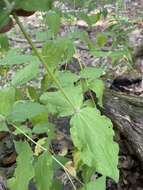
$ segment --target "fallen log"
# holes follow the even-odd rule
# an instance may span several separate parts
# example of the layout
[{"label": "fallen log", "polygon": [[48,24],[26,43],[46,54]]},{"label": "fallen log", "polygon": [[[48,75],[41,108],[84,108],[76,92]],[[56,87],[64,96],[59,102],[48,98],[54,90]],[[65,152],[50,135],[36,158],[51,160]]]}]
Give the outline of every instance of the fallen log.
[{"label": "fallen log", "polygon": [[123,134],[126,138],[129,144],[132,148],[135,154],[140,160],[142,163],[143,161],[143,97],[136,96],[121,92],[110,89],[106,89],[104,93],[104,111],[106,115],[110,118],[117,128],[121,134]]}]

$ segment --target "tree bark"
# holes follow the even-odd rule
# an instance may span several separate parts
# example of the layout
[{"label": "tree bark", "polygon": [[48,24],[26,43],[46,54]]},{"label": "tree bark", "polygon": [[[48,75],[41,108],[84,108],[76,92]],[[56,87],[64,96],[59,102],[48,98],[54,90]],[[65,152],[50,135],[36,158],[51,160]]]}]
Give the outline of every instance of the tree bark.
[{"label": "tree bark", "polygon": [[127,139],[127,140],[132,148],[139,159],[143,162],[143,97],[128,95],[128,94],[109,89],[106,89],[104,93],[104,102],[105,114],[110,118],[117,128]]}]

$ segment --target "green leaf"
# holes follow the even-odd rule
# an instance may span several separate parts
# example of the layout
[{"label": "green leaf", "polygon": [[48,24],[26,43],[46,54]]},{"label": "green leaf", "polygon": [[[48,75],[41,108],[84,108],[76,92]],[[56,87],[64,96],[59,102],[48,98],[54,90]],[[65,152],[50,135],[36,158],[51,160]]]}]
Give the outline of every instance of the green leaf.
[{"label": "green leaf", "polygon": [[47,23],[49,28],[52,32],[55,36],[58,32],[59,32],[61,19],[60,20],[60,16],[57,12],[53,11],[49,11],[46,16],[46,22],[47,20],[46,24]]},{"label": "green leaf", "polygon": [[89,167],[86,165],[85,164],[82,168],[82,176],[84,183],[87,183],[92,180],[91,179],[92,176],[95,172],[95,168],[93,167]]},{"label": "green leaf", "polygon": [[99,11],[98,13],[89,15],[89,17],[91,25],[92,25],[99,21],[101,17],[101,13]]},{"label": "green leaf", "polygon": [[32,132],[36,134],[40,134],[44,133],[49,134],[51,129],[53,128],[52,125],[53,124],[47,123],[39,123],[37,124],[36,124],[32,130]]},{"label": "green leaf", "polygon": [[99,33],[96,37],[96,41],[97,45],[101,48],[102,47],[106,44],[107,40],[107,38],[105,34],[103,33]]},{"label": "green leaf", "polygon": [[[32,136],[32,130],[25,125],[20,125],[16,127],[19,128],[15,130],[13,133],[15,135],[17,135],[22,134],[23,136],[23,133],[22,132],[23,132],[28,135],[28,136]],[[20,130],[23,131],[21,132],[20,133]],[[21,129],[19,130],[18,129]]]},{"label": "green leaf", "polygon": [[101,17],[101,13],[100,12],[95,14],[88,15],[87,13],[81,12],[80,15],[81,20],[82,19],[90,26],[94,24],[98,21],[99,21]]},{"label": "green leaf", "polygon": [[8,116],[10,113],[12,109],[13,104],[15,100],[15,89],[10,87],[8,87],[6,88],[0,89],[0,114],[6,116]]},{"label": "green leaf", "polygon": [[[47,108],[50,104],[53,108],[52,110],[56,111],[61,117],[72,115],[75,111],[70,103],[68,102],[60,91],[55,91],[57,92],[47,92],[43,94],[40,98],[40,101],[45,104],[47,104]],[[74,106],[76,110],[79,110],[83,102],[83,99],[82,90],[80,86],[76,87],[72,87],[64,88],[64,90],[66,94]],[[51,111],[50,109],[49,111]]]},{"label": "green leaf", "polygon": [[[47,110],[46,112],[42,112],[39,114],[35,116],[31,119],[33,125],[39,124],[40,123],[41,124],[48,123],[48,117]],[[47,108],[46,107],[46,109],[47,109]]]},{"label": "green leaf", "polygon": [[42,0],[38,1],[32,0],[23,0],[19,1],[18,5],[19,7],[29,11],[38,11],[36,10],[43,11],[48,11],[52,6],[53,0]]},{"label": "green leaf", "polygon": [[101,177],[97,179],[95,180],[97,181],[92,181],[85,185],[86,186],[80,189],[83,190],[106,190],[106,177],[102,176],[104,177]]},{"label": "green leaf", "polygon": [[40,115],[38,114],[46,113],[47,111],[46,107],[36,102],[26,101],[17,101],[13,106],[11,114],[9,115],[9,119],[13,121],[14,122],[21,122],[27,120],[25,119],[30,119],[34,117]]},{"label": "green leaf", "polygon": [[36,56],[28,55],[21,55],[18,51],[17,49],[11,49],[13,50],[9,50],[7,54],[4,58],[0,60],[0,65],[4,65],[3,66],[7,65],[9,66],[22,64],[28,62],[36,62],[37,60]]},{"label": "green leaf", "polygon": [[89,26],[91,25],[91,21],[89,17],[86,13],[82,12],[81,12],[79,16],[80,16],[80,18],[84,20]]},{"label": "green leaf", "polygon": [[85,67],[84,69],[80,71],[80,77],[82,78],[93,79],[97,79],[101,77],[104,73],[104,70],[100,68],[90,67]]},{"label": "green leaf", "polygon": [[79,39],[83,42],[87,44],[89,48],[90,49],[94,47],[93,43],[89,37],[88,33],[85,31],[73,31],[75,32],[71,32],[69,35],[69,37],[73,39],[74,41],[78,39]]},{"label": "green leaf", "polygon": [[48,152],[44,152],[43,154],[38,157],[38,159],[35,164],[35,180],[38,190],[50,190],[52,185],[53,177],[53,161],[51,156]]},{"label": "green leaf", "polygon": [[72,117],[70,122],[71,126],[71,134],[75,147],[77,147],[80,152],[80,156],[84,163],[90,167],[95,167],[97,172],[105,176],[108,176],[112,178],[116,181],[118,181],[119,176],[119,172],[117,168],[118,162],[118,154],[119,150],[118,146],[113,140],[114,132],[112,128],[112,124],[111,122],[107,117],[100,115],[100,112],[95,108],[88,107],[81,110]]},{"label": "green leaf", "polygon": [[29,81],[36,77],[39,72],[39,64],[36,62],[31,63],[30,65],[28,65],[20,70],[16,73],[12,80],[12,85],[16,86],[21,85],[28,82]]},{"label": "green leaf", "polygon": [[33,153],[28,143],[26,142],[15,142],[16,152],[18,153],[17,162],[17,166],[14,173],[14,177],[8,180],[8,186],[10,190],[28,190],[28,186],[29,182],[32,178],[34,175],[34,169],[32,165],[33,159]]},{"label": "green leaf", "polygon": [[38,100],[39,97],[38,96],[37,89],[31,86],[28,86],[26,90],[27,96],[30,100],[36,100],[34,101]]},{"label": "green leaf", "polygon": [[102,103],[103,94],[104,90],[104,84],[102,80],[97,80],[89,82],[89,84],[88,88],[94,92],[96,93],[96,97],[98,98],[98,102],[100,106],[104,105]]},{"label": "green leaf", "polygon": [[9,130],[6,123],[5,116],[4,118],[1,114],[0,117],[0,132],[4,132],[9,131]]},{"label": "green leaf", "polygon": [[[9,47],[9,43],[8,38],[5,34],[0,34],[0,50],[6,50],[7,51]],[[0,63],[1,65],[1,61],[0,59]]]},{"label": "green leaf", "polygon": [[49,31],[45,30],[47,31],[42,31],[38,32],[37,30],[36,35],[36,41],[45,41],[43,42],[50,40],[53,36],[52,31],[48,30]]},{"label": "green leaf", "polygon": [[92,55],[93,55],[97,57],[106,57],[117,58],[121,58],[126,55],[128,55],[128,52],[124,50],[120,50],[108,51],[102,51],[101,49],[101,51],[97,49],[93,48],[95,49],[91,49],[91,51]]},{"label": "green leaf", "polygon": [[61,38],[57,39],[58,40],[48,42],[44,47],[42,51],[42,53],[49,67],[50,67],[54,70],[58,65],[58,64],[62,64],[63,62],[71,60],[75,52],[75,48],[72,40],[68,38]]},{"label": "green leaf", "polygon": [[62,188],[62,184],[60,180],[56,180],[56,178],[54,181],[51,189],[54,190],[61,190]]},{"label": "green leaf", "polygon": [[[57,71],[59,72],[55,73],[57,80],[61,83],[62,87],[66,87],[73,86],[75,82],[79,80],[79,77],[75,74],[69,71]],[[58,87],[54,84],[52,84],[52,87]]]},{"label": "green leaf", "polygon": [[[44,150],[40,147],[43,147],[48,144],[46,144],[47,138],[45,137],[42,138],[40,138],[37,142],[36,147],[35,145],[34,155],[36,156],[40,155],[43,151]],[[46,146],[46,148],[47,148],[47,147]]]}]

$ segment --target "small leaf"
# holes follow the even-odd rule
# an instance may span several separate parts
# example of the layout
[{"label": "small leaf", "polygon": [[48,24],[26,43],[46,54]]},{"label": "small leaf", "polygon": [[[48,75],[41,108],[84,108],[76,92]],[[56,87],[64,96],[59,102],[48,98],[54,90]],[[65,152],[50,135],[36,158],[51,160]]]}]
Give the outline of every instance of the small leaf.
[{"label": "small leaf", "polygon": [[9,131],[9,130],[6,123],[5,119],[6,118],[1,115],[0,116],[0,132],[5,132]]},{"label": "small leaf", "polygon": [[[32,136],[32,132],[31,129],[24,125],[19,125],[19,126],[17,125],[17,127],[18,129],[15,130],[15,131],[13,132],[14,135],[19,135],[19,134],[22,134],[23,135],[22,131],[23,132],[28,135],[27,135]],[[22,132],[19,131],[21,130]],[[17,130],[20,129],[20,130]]]},{"label": "small leaf", "polygon": [[94,25],[92,24],[97,24],[95,23],[99,21],[101,17],[101,13],[99,12],[95,14],[92,14],[89,16],[91,24]]},{"label": "small leaf", "polygon": [[[7,51],[9,47],[9,43],[8,38],[5,34],[1,34],[0,37],[0,50],[2,51],[3,50]],[[0,63],[1,65],[1,60]]]},{"label": "small leaf", "polygon": [[[34,155],[37,156],[41,153],[42,153],[43,149],[42,150],[41,146],[45,145],[46,141],[46,137],[42,138],[37,141],[36,147],[35,145]],[[39,147],[39,145],[40,145],[40,146]]]},{"label": "small leaf", "polygon": [[81,11],[80,15],[79,15],[82,20],[84,20],[89,26],[93,25],[91,23],[91,21],[89,17],[86,13],[82,12]]},{"label": "small leaf", "polygon": [[86,165],[85,164],[82,168],[82,176],[84,183],[89,183],[87,182],[91,181],[92,176],[95,174],[95,168],[93,167],[89,167]]},{"label": "small leaf", "polygon": [[103,75],[104,74],[104,70],[100,68],[90,67],[85,67],[84,69],[80,71],[80,77],[88,79],[97,79]]},{"label": "small leaf", "polygon": [[16,151],[18,154],[18,156],[16,160],[17,162],[17,166],[14,173],[14,177],[8,180],[8,186],[10,190],[28,190],[28,186],[29,182],[32,178],[34,175],[34,170],[32,165],[33,159],[33,153],[28,143],[26,142],[15,142]]},{"label": "small leaf", "polygon": [[105,51],[99,50],[95,48],[91,49],[91,54],[97,57],[105,57],[118,58],[122,58],[124,56],[128,56],[129,53],[125,50],[119,50],[109,51]]},{"label": "small leaf", "polygon": [[106,190],[106,177],[101,177],[99,178],[94,181],[92,181],[85,185],[86,186],[80,189],[83,190]]},{"label": "small leaf", "polygon": [[74,163],[72,161],[68,161],[65,165],[65,166],[68,170],[70,175],[74,177],[76,177],[76,170],[74,166]]},{"label": "small leaf", "polygon": [[36,134],[40,134],[44,133],[49,134],[51,129],[52,127],[53,129],[53,125],[49,123],[39,123],[37,124],[36,124],[32,130],[32,132]]},{"label": "small leaf", "polygon": [[35,164],[35,180],[37,187],[38,190],[51,190],[52,183],[53,179],[53,161],[51,155],[47,152],[45,152],[39,156],[37,162]]},{"label": "small leaf", "polygon": [[60,20],[61,22],[60,16],[57,12],[53,11],[49,11],[46,16],[46,20],[50,30],[52,31],[55,36],[59,31],[60,27]]},{"label": "small leaf", "polygon": [[36,10],[41,11],[48,11],[52,6],[53,0],[42,0],[38,1],[32,0],[20,0],[22,1],[18,1],[18,5],[19,7],[25,9],[23,10],[34,11],[38,11]]},{"label": "small leaf", "polygon": [[60,180],[56,180],[56,178],[53,182],[52,188],[50,189],[55,190],[61,190],[62,188],[62,184]]},{"label": "small leaf", "polygon": [[34,87],[30,86],[28,86],[26,90],[27,90],[27,95],[30,100],[36,100],[34,101],[38,100],[38,96],[37,91]]},{"label": "small leaf", "polygon": [[70,122],[71,126],[71,134],[73,141],[74,144],[80,152],[80,156],[84,163],[90,167],[95,167],[96,171],[105,176],[108,176],[112,178],[116,181],[118,181],[119,176],[119,172],[117,168],[118,162],[118,156],[119,148],[117,144],[113,141],[114,132],[112,128],[112,124],[111,122],[107,117],[100,115],[100,112],[95,108],[87,107],[81,110],[73,116],[72,117]]},{"label": "small leaf", "polygon": [[63,62],[71,60],[75,52],[75,48],[74,44],[72,40],[68,38],[58,38],[57,40],[48,42],[43,48],[42,52],[46,62],[50,68],[54,70],[58,65],[58,64],[62,64]]},{"label": "small leaf", "polygon": [[40,115],[38,114],[46,113],[47,111],[46,107],[36,102],[26,101],[17,101],[13,106],[13,108],[11,114],[9,115],[9,119],[13,121],[14,122],[18,121],[21,122],[27,120],[25,119],[30,119],[34,117]]},{"label": "small leaf", "polygon": [[[79,77],[75,74],[69,71],[59,71],[55,74],[56,76],[56,77],[60,83],[61,83],[62,87],[66,87],[73,86],[76,81],[78,81]],[[58,87],[54,84],[52,84],[52,87]]]},{"label": "small leaf", "polygon": [[8,87],[6,88],[0,89],[0,114],[6,116],[8,116],[10,113],[12,109],[13,104],[15,100],[15,89],[10,87]]},{"label": "small leaf", "polygon": [[94,92],[96,93],[96,97],[98,98],[98,102],[100,106],[104,105],[102,103],[103,94],[104,90],[104,84],[102,80],[97,80],[89,82],[89,84],[88,88]]},{"label": "small leaf", "polygon": [[96,37],[96,41],[97,45],[101,48],[106,44],[107,40],[107,38],[105,34],[103,33],[99,33]]},{"label": "small leaf", "polygon": [[[53,110],[57,113],[62,117],[71,115],[76,111],[73,109],[73,105],[77,111],[78,110],[79,110],[83,102],[83,99],[82,90],[80,86],[76,87],[72,87],[64,88],[64,90],[70,101],[71,102],[68,102],[60,91],[52,92],[47,92],[43,94],[40,98],[40,100],[43,104],[47,104],[47,108],[50,104],[53,108],[51,109]],[[71,104],[72,102],[72,106]],[[49,111],[51,111],[50,109]]]},{"label": "small leaf", "polygon": [[39,64],[36,62],[31,63],[30,65],[28,65],[22,69],[18,71],[15,75],[12,80],[12,85],[16,86],[21,85],[28,82],[29,81],[36,77],[39,72]]},{"label": "small leaf", "polygon": [[22,55],[16,50],[18,49],[11,49],[13,50],[9,50],[7,54],[4,58],[0,60],[0,65],[6,66],[5,65],[11,66],[12,65],[17,65],[22,64],[28,62],[33,62],[37,61],[37,60],[36,56],[28,55]]}]

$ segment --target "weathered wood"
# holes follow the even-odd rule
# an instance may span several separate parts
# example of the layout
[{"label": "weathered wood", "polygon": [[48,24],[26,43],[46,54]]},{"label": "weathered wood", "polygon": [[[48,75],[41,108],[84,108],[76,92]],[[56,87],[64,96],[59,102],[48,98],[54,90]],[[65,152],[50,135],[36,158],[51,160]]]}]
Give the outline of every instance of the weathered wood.
[{"label": "weathered wood", "polygon": [[104,95],[104,103],[105,113],[113,122],[117,128],[127,139],[129,143],[140,160],[143,162],[143,97],[133,96],[124,93],[109,89],[106,89]]}]

